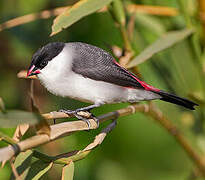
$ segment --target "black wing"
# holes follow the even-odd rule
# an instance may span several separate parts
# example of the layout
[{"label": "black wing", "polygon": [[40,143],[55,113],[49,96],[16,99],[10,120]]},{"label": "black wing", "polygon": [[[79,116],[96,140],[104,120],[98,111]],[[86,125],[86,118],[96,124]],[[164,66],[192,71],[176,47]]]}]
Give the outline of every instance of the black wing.
[{"label": "black wing", "polygon": [[119,65],[118,65],[114,59],[109,53],[102,49],[88,44],[77,42],[73,43],[68,43],[67,45],[74,50],[75,56],[73,62],[72,70],[77,73],[87,78],[90,78],[98,81],[102,81],[112,83],[120,86],[127,87],[132,87],[137,88],[135,87],[143,88],[143,86],[137,81],[137,77]]}]

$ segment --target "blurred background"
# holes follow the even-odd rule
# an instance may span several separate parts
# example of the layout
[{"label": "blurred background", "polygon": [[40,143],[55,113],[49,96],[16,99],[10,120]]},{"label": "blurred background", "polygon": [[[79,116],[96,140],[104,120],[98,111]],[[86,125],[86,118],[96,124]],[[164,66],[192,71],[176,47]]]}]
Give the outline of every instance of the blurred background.
[{"label": "blurred background", "polygon": [[[185,5],[186,15],[183,14],[184,11],[180,4],[181,0],[134,0],[132,1],[123,1],[127,3],[156,6],[163,6],[175,8],[182,13],[171,16],[164,16],[139,13],[135,16],[131,42],[136,54],[138,54],[146,47],[151,44],[168,31],[177,30],[187,27],[189,19],[196,32],[195,41],[200,52],[196,55],[194,48],[191,44],[191,37],[187,38],[176,45],[159,53],[152,58],[138,66],[140,72],[143,80],[156,87],[176,94],[180,96],[185,97],[200,99],[201,105],[194,113],[181,107],[158,101],[154,102],[165,115],[176,125],[189,141],[194,149],[200,153],[205,150],[204,121],[202,79],[199,68],[197,58],[200,59],[200,66],[203,67],[204,57],[203,51],[204,45],[204,25],[200,18],[200,13],[203,9],[200,0],[185,0]],[[84,159],[75,163],[75,172],[74,179],[79,180],[88,180],[92,179],[99,180],[125,180],[129,179],[158,180],[167,180],[198,179],[193,176],[195,166],[182,148],[169,133],[151,118],[140,113],[137,113],[126,117],[119,118],[117,126],[106,138],[103,143]],[[52,41],[61,41],[65,42],[78,41],[84,42],[95,45],[109,51],[108,45],[111,46],[115,45],[122,48],[124,44],[121,34],[110,13],[106,11],[102,13],[96,13],[89,15],[53,37],[49,37],[54,17],[47,19],[41,19],[16,27],[0,31],[0,96],[3,99],[7,109],[13,109],[30,110],[30,103],[29,94],[30,80],[17,78],[17,73],[21,70],[27,69],[29,65],[33,53],[40,47]],[[16,1],[12,0],[0,0],[0,24],[13,18],[23,15],[72,4],[76,2],[72,0],[51,1],[47,0],[20,0]],[[100,130],[76,133],[71,136],[64,138],[42,146],[38,148],[40,151],[50,155],[55,155],[74,150],[83,148],[92,141],[95,136]],[[43,88],[38,81],[35,81],[35,97],[38,105],[43,113],[57,110],[62,108],[73,109],[87,105],[74,100],[65,99],[52,95]],[[127,106],[129,104],[116,104],[114,105],[106,105],[93,111],[97,115],[119,109]],[[56,164],[42,179],[60,179],[62,166]],[[5,167],[0,170],[0,179],[9,179],[11,171],[8,162]],[[16,129],[1,129],[1,131],[6,133],[11,136]],[[0,146],[5,146],[5,143],[0,142]],[[128,23],[131,17],[127,15]],[[100,128],[104,127],[107,123],[104,123]]]}]

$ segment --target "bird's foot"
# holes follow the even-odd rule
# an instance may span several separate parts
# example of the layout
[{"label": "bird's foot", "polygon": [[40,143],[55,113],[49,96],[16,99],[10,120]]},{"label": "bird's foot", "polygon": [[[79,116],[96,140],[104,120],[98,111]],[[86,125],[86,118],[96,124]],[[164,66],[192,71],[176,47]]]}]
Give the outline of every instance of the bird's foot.
[{"label": "bird's foot", "polygon": [[64,109],[59,110],[59,112],[63,112],[69,115],[73,115],[79,112],[90,112],[91,109],[92,111],[92,109],[100,106],[100,104],[95,104],[85,107],[79,108],[75,110],[66,110],[68,109],[64,110]]},{"label": "bird's foot", "polygon": [[99,119],[98,119],[91,113],[87,111],[81,111],[78,109],[75,114],[74,114],[77,119],[82,120],[86,122],[89,128],[89,131],[91,126],[89,119],[92,119],[96,122],[97,126],[98,129],[99,125]]},{"label": "bird's foot", "polygon": [[74,113],[75,117],[79,120],[83,120],[82,121],[86,122],[87,126],[88,126],[88,130],[92,129],[91,128],[91,124],[89,120],[90,119],[81,115],[78,114],[82,112],[83,113],[85,112],[81,111],[79,113],[78,111],[75,115]]},{"label": "bird's foot", "polygon": [[99,126],[99,120],[89,112],[82,108],[78,108],[80,109],[72,110],[64,110],[62,109],[58,111],[61,112],[65,113],[69,115],[73,115],[78,119],[83,121],[86,122],[86,123],[88,126],[89,131],[91,127],[91,124],[89,120],[90,119],[94,119],[97,124],[97,129]]},{"label": "bird's foot", "polygon": [[90,112],[81,110],[82,109],[70,110],[66,110],[62,109],[58,111],[61,112],[65,113],[69,115],[73,115],[77,117],[79,120],[80,117],[87,118],[87,119],[91,117],[92,115]]},{"label": "bird's foot", "polygon": [[92,109],[100,106],[100,104],[94,104],[89,106],[76,109],[76,111],[86,111],[90,112],[91,109],[92,111]]}]

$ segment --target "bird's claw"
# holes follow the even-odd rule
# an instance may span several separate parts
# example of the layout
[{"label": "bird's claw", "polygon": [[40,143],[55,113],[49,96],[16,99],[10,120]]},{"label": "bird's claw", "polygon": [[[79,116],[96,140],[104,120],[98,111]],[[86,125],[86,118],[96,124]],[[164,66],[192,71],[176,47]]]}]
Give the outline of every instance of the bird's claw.
[{"label": "bird's claw", "polygon": [[91,124],[89,120],[89,119],[93,119],[97,124],[97,129],[99,126],[99,120],[89,112],[87,111],[82,111],[81,109],[73,110],[65,110],[62,109],[58,111],[61,112],[65,113],[69,115],[73,115],[78,119],[83,121],[86,122],[87,126],[88,124],[88,130],[92,129],[91,128]]},{"label": "bird's claw", "polygon": [[92,116],[92,118],[97,124],[97,128],[98,128],[100,123],[98,118],[97,118],[94,116]]}]

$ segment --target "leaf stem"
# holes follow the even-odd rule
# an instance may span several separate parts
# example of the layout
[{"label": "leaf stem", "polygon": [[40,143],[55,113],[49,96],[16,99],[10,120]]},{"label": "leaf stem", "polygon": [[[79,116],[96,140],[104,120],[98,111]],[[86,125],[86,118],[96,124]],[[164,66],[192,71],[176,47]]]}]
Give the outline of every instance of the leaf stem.
[{"label": "leaf stem", "polygon": [[132,51],[132,49],[128,36],[127,31],[125,27],[126,26],[120,25],[120,29],[124,43],[125,49],[127,51]]},{"label": "leaf stem", "polygon": [[18,142],[16,141],[10,137],[5,134],[1,132],[0,133],[0,138],[5,142],[9,144],[14,144]]}]

